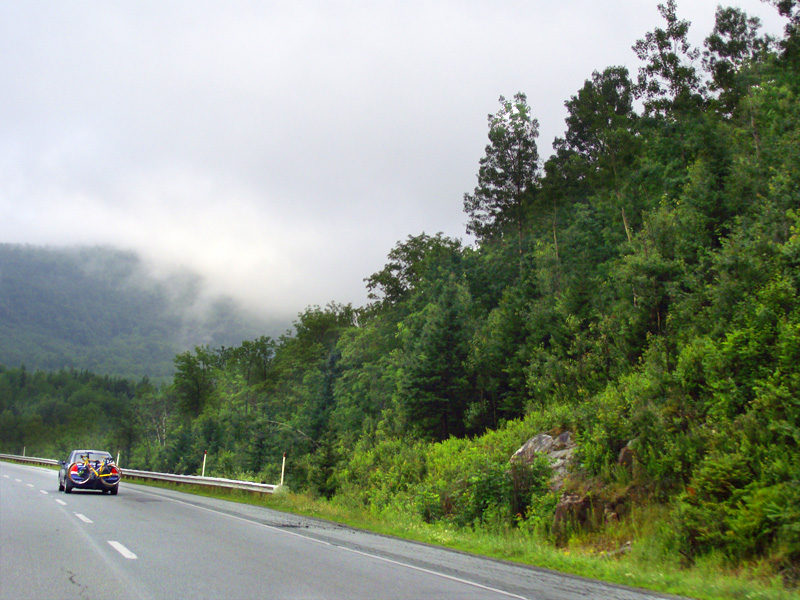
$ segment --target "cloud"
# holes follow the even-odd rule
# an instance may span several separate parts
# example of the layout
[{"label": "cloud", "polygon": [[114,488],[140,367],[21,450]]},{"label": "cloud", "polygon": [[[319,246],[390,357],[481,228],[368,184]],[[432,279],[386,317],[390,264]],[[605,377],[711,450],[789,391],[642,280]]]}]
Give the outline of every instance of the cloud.
[{"label": "cloud", "polygon": [[[363,279],[382,267],[389,249],[408,235],[442,232],[453,237],[464,237],[463,193],[471,191],[486,141],[486,115],[497,110],[497,97],[523,91],[541,125],[540,156],[549,156],[551,139],[563,133],[564,103],[595,70],[621,63],[637,71],[631,45],[660,22],[655,3],[627,0],[600,3],[583,0],[559,4],[536,2],[367,2],[139,1],[112,1],[100,3],[4,3],[0,8],[0,73],[5,87],[0,102],[0,231],[1,241],[42,244],[112,244],[142,253],[153,265],[190,267],[204,275],[209,292],[230,294],[266,316],[290,318],[309,304],[366,301]],[[679,14],[695,21],[696,44],[711,30],[716,2],[705,0],[679,8]],[[753,13],[770,15],[775,11],[755,0],[741,3]],[[771,15],[771,29],[779,32],[782,23]]]}]

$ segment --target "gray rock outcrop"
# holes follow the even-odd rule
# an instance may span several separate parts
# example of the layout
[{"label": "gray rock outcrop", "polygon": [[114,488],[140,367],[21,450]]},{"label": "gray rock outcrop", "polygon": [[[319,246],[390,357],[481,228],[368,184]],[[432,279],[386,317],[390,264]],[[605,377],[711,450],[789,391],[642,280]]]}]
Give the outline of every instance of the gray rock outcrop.
[{"label": "gray rock outcrop", "polygon": [[576,445],[570,432],[565,432],[555,437],[545,433],[541,433],[531,438],[520,448],[514,454],[511,458],[511,462],[531,463],[539,453],[547,456],[550,462],[553,473],[551,481],[551,488],[555,491],[561,489],[569,469],[573,463]]}]

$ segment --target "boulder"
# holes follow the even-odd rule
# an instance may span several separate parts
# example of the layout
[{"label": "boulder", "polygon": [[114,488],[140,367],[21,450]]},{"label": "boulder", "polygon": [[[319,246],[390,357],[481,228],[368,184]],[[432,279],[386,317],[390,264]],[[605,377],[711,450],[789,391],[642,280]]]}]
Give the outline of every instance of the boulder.
[{"label": "boulder", "polygon": [[573,463],[576,445],[570,432],[564,432],[555,437],[545,433],[541,433],[531,438],[511,456],[511,462],[518,462],[523,464],[532,462],[539,453],[548,456],[553,473],[551,481],[551,489],[557,491],[562,487],[569,469]]}]

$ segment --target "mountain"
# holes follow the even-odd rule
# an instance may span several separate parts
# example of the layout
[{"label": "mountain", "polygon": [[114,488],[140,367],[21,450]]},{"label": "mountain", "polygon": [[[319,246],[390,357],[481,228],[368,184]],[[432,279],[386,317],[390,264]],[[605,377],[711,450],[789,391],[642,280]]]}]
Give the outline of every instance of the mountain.
[{"label": "mountain", "polygon": [[173,273],[169,278],[158,278],[150,274],[137,254],[106,247],[80,247],[60,248],[0,243],[0,364],[47,370],[66,368],[84,369],[101,374],[164,379],[172,375],[175,354],[200,345],[215,347],[239,345],[243,341],[285,330],[281,324],[269,323],[241,309],[232,299],[224,297],[209,298],[202,293],[202,278],[186,270]]}]

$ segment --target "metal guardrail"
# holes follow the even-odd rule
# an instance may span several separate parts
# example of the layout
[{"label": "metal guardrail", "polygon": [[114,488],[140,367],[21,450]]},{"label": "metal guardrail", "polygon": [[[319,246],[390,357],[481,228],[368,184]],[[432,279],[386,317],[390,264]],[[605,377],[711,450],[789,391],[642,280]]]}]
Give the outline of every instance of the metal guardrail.
[{"label": "metal guardrail", "polygon": [[[276,485],[221,478],[171,474],[125,469],[121,468],[122,476],[126,478],[152,480],[184,484],[227,488],[266,493],[273,493],[281,486]],[[14,455],[0,454],[0,459],[45,466],[57,466],[61,464],[59,460]]]},{"label": "metal guardrail", "polygon": [[23,456],[0,454],[0,459],[26,463],[50,466],[56,466],[60,465],[60,461],[52,459],[36,458]]}]

